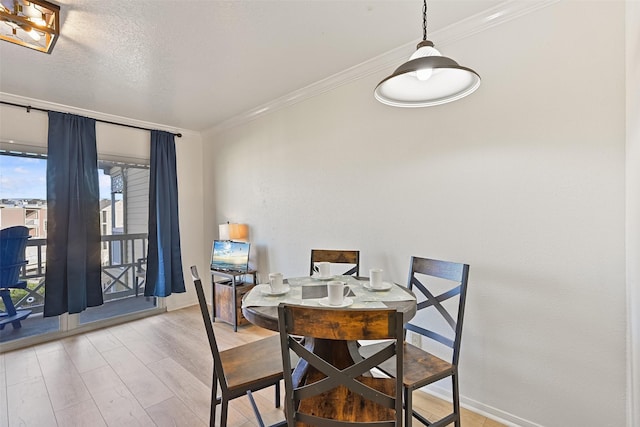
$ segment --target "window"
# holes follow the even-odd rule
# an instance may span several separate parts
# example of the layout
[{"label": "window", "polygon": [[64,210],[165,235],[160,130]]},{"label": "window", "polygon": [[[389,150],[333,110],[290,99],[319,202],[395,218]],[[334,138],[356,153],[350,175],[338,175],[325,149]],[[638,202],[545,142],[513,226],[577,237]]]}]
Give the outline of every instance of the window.
[{"label": "window", "polygon": [[[149,170],[148,166],[137,164],[99,160],[100,204],[100,212],[102,239],[101,257],[102,261],[102,287],[105,303],[110,304],[118,302],[120,306],[119,314],[142,310],[155,307],[155,298],[147,299],[141,296],[144,283],[144,274],[140,274],[139,269],[140,260],[146,260],[147,238]],[[108,316],[107,310],[95,306],[79,314],[80,324],[102,319]]]},{"label": "window", "polygon": [[[148,166],[134,162],[99,160],[100,212],[102,271],[102,283],[105,305],[88,309],[79,315],[79,324],[87,323],[156,307],[156,299],[143,297],[144,271],[140,272],[138,267],[146,263],[149,171]],[[24,225],[28,227],[31,235],[26,252],[28,263],[24,273],[28,289],[12,289],[11,296],[16,308],[30,309],[33,313],[22,322],[41,323],[38,327],[20,328],[17,335],[10,326],[0,330],[0,342],[59,330],[57,318],[43,318],[45,284],[47,221],[46,178],[46,154],[33,154],[24,149],[20,150],[6,150],[8,144],[0,143],[0,229],[15,225]],[[4,305],[0,301],[0,310],[4,310]]]}]

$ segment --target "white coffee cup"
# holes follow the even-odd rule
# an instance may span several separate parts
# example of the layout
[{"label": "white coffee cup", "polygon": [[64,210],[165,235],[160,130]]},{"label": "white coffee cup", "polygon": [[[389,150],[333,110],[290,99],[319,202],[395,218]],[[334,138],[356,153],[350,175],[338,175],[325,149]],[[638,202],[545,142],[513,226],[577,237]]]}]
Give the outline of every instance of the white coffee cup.
[{"label": "white coffee cup", "polygon": [[329,277],[330,275],[330,263],[328,262],[316,262],[314,266],[314,271],[319,274],[317,275],[320,277]]},{"label": "white coffee cup", "polygon": [[283,277],[282,273],[270,273],[269,276],[269,283],[271,290],[272,293],[281,292],[284,288]]},{"label": "white coffee cup", "polygon": [[349,291],[349,286],[342,281],[329,281],[327,284],[328,297],[328,301],[329,305],[333,305],[338,306],[343,304],[345,295]]},{"label": "white coffee cup", "polygon": [[383,270],[381,269],[370,269],[369,271],[370,287],[374,289],[379,289],[383,287],[383,280],[382,282]]}]

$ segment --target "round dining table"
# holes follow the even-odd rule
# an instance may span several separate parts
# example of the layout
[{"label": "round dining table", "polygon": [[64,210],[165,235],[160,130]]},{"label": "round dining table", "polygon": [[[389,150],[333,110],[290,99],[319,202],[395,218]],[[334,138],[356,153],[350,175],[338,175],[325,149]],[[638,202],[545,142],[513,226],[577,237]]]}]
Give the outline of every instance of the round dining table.
[{"label": "round dining table", "polygon": [[[278,307],[271,305],[260,306],[252,305],[253,306],[242,307],[242,312],[244,316],[248,321],[257,326],[274,331],[278,331]],[[385,306],[399,310],[403,313],[403,318],[405,323],[412,319],[416,315],[417,305],[414,293],[407,288],[397,284],[393,284],[393,286],[399,286],[414,298],[410,300],[394,301],[381,301]],[[354,277],[354,279],[365,281],[369,279],[366,277]],[[255,288],[249,292],[258,292],[259,290]]]},{"label": "round dining table", "polygon": [[[308,348],[316,354],[331,354],[332,363],[341,370],[348,367],[361,358],[358,352],[358,343],[338,340],[312,339],[306,337],[305,341]],[[278,331],[278,307],[272,303],[268,305],[243,305],[242,312],[246,319],[253,324],[274,331]],[[408,297],[402,300],[384,301],[384,292],[373,292],[370,294],[386,307],[396,309],[403,313],[403,317],[405,324],[416,315],[417,305],[415,294],[407,288],[394,283],[392,286],[397,286],[401,290],[395,289],[394,291],[406,292]],[[368,281],[367,277],[349,277],[348,280]],[[245,299],[249,298],[251,292],[260,292],[260,288],[255,288],[245,295]],[[359,308],[357,303],[352,306],[341,308],[349,311],[350,307]],[[308,285],[323,286],[316,282]]]}]

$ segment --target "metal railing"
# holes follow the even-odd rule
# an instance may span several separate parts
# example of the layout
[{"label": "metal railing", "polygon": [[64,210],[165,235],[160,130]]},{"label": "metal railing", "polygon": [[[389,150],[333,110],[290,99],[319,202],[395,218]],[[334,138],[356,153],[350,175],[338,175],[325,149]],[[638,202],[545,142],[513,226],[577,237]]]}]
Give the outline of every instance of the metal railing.
[{"label": "metal railing", "polygon": [[[106,235],[101,237],[102,271],[101,277],[103,296],[105,302],[139,295],[140,290],[144,285],[148,238],[146,232],[137,234],[126,234]],[[43,311],[44,305],[45,274],[46,268],[46,239],[29,239],[27,242],[26,257],[28,261],[27,265],[21,269],[20,280],[27,280],[27,288],[12,290],[16,294],[13,298],[16,309],[27,308],[38,314]]]}]

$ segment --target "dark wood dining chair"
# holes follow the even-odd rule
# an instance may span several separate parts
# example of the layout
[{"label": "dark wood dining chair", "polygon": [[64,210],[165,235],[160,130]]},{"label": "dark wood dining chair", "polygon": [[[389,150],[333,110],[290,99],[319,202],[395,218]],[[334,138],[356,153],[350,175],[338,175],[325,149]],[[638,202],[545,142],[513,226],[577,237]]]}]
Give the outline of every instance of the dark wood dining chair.
[{"label": "dark wood dining chair", "polygon": [[[210,417],[210,426],[214,427],[217,404],[221,404],[220,427],[227,426],[228,405],[230,400],[247,395],[254,411],[260,427],[264,427],[264,423],[251,393],[275,385],[275,408],[280,407],[280,382],[283,378],[283,366],[280,347],[280,340],[278,335],[252,342],[236,347],[221,351],[219,350],[201,282],[196,266],[191,266],[191,272],[214,362],[212,385]],[[221,396],[217,397],[217,387],[219,383],[221,391]],[[287,425],[285,421],[275,425]]]},{"label": "dark wood dining chair", "polygon": [[[397,371],[402,373],[403,365],[403,314],[393,309],[340,309],[279,304],[278,311],[282,354],[287,354],[291,351],[295,352],[300,358],[295,370],[285,360],[284,367],[284,379],[286,392],[285,411],[289,427],[315,426],[319,427],[340,426],[402,426],[402,380],[390,378],[375,378],[369,375],[370,369],[390,358],[394,358]],[[374,340],[389,339],[381,350],[354,363],[331,349],[331,344],[339,340],[347,341],[358,340]],[[304,343],[297,340],[300,335],[305,337]]]},{"label": "dark wood dining chair", "polygon": [[[408,285],[418,298],[417,313],[433,312],[437,319],[441,319],[446,333],[434,323],[432,327],[419,324],[423,316],[416,315],[413,320],[405,325],[405,336],[407,331],[418,334],[446,350],[451,357],[445,360],[405,341],[404,348],[404,368],[403,379],[405,410],[405,426],[411,426],[412,415],[424,425],[439,427],[453,423],[457,427],[461,426],[459,402],[458,365],[469,270],[470,265],[416,257],[412,257]],[[412,391],[451,376],[452,386],[452,412],[439,420],[431,421],[412,408]],[[385,373],[392,377],[398,376],[393,363],[383,363],[378,367]],[[376,345],[360,347],[360,353],[364,355],[376,350]],[[428,279],[434,283],[427,283]]]},{"label": "dark wood dining chair", "polygon": [[311,249],[310,266],[310,275],[313,275],[314,271],[315,262],[328,262],[334,264],[349,264],[353,265],[342,275],[352,275],[359,276],[359,251],[355,250],[335,250]]}]

